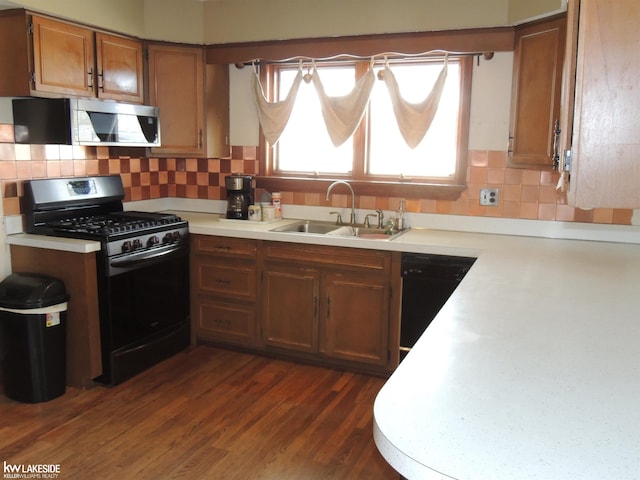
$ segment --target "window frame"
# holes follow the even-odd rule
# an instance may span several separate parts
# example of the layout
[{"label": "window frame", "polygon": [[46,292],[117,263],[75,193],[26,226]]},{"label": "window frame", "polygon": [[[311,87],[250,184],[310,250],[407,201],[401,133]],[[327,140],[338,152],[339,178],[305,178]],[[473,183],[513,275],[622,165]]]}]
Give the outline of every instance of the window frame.
[{"label": "window frame", "polygon": [[[386,177],[366,177],[365,172],[365,150],[368,146],[368,111],[354,135],[354,169],[351,175],[329,175],[281,174],[273,170],[274,147],[267,144],[264,135],[260,132],[259,173],[256,186],[271,191],[281,191],[319,193],[324,192],[331,182],[338,179],[349,181],[360,195],[418,198],[441,200],[456,200],[466,188],[471,91],[473,64],[473,56],[467,55],[455,56],[460,60],[460,119],[458,125],[458,149],[455,175],[450,179],[405,179]],[[273,74],[278,65],[265,65],[260,72],[262,85],[269,98],[273,98],[276,85]],[[368,60],[356,64],[357,74],[361,76],[368,67]]]}]

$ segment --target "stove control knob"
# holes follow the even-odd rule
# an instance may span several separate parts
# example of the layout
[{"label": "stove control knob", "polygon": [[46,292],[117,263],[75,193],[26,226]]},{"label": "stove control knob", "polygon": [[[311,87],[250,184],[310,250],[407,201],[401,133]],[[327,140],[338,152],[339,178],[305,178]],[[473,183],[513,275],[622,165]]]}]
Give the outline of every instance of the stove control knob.
[{"label": "stove control knob", "polygon": [[124,241],[121,248],[122,250],[122,252],[128,252],[132,250],[132,245],[130,241]]},{"label": "stove control knob", "polygon": [[142,243],[140,239],[134,239],[133,242],[132,246],[134,250],[137,249],[142,248]]},{"label": "stove control knob", "polygon": [[151,247],[159,243],[159,241],[158,237],[154,235],[155,236],[151,236],[147,241],[147,246],[150,247]]},{"label": "stove control knob", "polygon": [[179,231],[175,231],[173,234],[173,240],[176,241],[180,240],[181,238],[181,233]]},{"label": "stove control knob", "polygon": [[162,241],[164,244],[169,243],[170,243],[173,241],[173,237],[171,233],[171,231],[164,236]]}]

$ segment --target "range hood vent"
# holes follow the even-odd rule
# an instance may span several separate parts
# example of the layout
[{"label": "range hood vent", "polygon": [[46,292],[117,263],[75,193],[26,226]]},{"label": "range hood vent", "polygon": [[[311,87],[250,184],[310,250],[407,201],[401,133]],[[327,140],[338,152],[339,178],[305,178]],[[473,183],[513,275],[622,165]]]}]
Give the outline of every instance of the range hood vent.
[{"label": "range hood vent", "polygon": [[159,111],[157,107],[112,102],[88,99],[56,98],[21,98],[12,100],[15,144],[49,144],[107,146],[131,146],[154,147],[160,146],[160,132]]}]

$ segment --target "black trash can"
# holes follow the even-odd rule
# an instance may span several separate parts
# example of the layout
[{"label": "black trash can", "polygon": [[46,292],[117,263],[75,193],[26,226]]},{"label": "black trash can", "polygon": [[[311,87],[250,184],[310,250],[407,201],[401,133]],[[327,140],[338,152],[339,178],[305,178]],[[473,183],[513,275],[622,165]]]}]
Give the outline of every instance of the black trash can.
[{"label": "black trash can", "polygon": [[48,401],[64,394],[66,389],[66,313],[68,297],[64,283],[60,280],[46,275],[30,273],[13,273],[0,283],[0,336],[3,354],[1,361],[4,392],[7,397],[21,402],[32,403]]}]

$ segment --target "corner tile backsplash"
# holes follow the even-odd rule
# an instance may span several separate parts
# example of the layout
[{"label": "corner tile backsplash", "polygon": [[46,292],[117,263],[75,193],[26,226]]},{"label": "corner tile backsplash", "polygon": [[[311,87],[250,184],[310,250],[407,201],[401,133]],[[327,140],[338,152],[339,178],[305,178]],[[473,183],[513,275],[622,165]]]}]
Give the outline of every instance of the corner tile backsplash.
[{"label": "corner tile backsplash", "polygon": [[[0,125],[0,174],[4,215],[15,215],[21,213],[22,182],[27,179],[38,178],[121,174],[125,188],[125,201],[131,201],[170,197],[219,200],[225,198],[224,177],[234,171],[255,175],[258,171],[257,148],[253,147],[233,146],[231,158],[219,159],[193,158],[166,158],[123,156],[113,157],[107,147],[81,147],[46,145],[13,145],[12,125]],[[470,151],[467,172],[467,189],[455,202],[426,199],[407,199],[406,210],[413,212],[528,219],[551,220],[630,225],[633,211],[629,209],[606,209],[580,210],[567,205],[566,195],[555,190],[558,179],[558,172],[509,168],[507,164],[507,153],[503,151]],[[327,206],[324,196],[316,193],[282,192],[282,204]],[[356,198],[357,208],[393,210],[398,206],[399,198],[360,196]],[[479,206],[480,188],[499,188],[499,205],[495,207]],[[331,202],[338,207],[347,196],[333,195]]]}]

